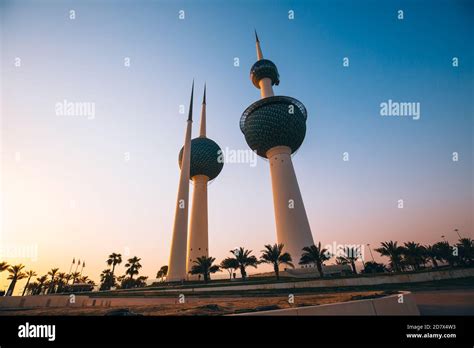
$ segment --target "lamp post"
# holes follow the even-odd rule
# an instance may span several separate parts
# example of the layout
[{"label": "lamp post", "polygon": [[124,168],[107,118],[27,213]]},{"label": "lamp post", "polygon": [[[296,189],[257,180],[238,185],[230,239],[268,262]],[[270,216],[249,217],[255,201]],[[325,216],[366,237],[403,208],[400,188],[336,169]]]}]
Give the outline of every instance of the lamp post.
[{"label": "lamp post", "polygon": [[453,230],[455,231],[453,232],[456,232],[459,238],[459,239],[463,239],[462,238],[460,234],[458,229],[457,228]]},{"label": "lamp post", "polygon": [[368,242],[367,245],[369,247],[369,251],[372,259],[372,262],[375,262],[372,252],[371,247],[370,249],[370,245]]}]

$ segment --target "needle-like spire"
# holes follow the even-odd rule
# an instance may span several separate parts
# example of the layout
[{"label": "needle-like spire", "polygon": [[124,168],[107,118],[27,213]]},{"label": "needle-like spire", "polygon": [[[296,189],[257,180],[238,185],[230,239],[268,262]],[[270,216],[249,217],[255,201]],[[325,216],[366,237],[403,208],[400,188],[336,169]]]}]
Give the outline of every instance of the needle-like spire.
[{"label": "needle-like spire", "polygon": [[204,89],[203,100],[202,104],[206,104],[206,84],[205,82]]},{"label": "needle-like spire", "polygon": [[191,94],[189,110],[188,117],[188,121],[192,121],[193,101],[194,84],[194,79],[192,85],[192,90]]},{"label": "needle-like spire", "polygon": [[257,59],[259,60],[263,59],[263,56],[261,48],[260,43],[257,33],[255,29],[256,46],[257,54]]},{"label": "needle-like spire", "polygon": [[200,137],[206,137],[206,83],[204,86],[204,91],[202,105],[201,113],[200,128]]}]

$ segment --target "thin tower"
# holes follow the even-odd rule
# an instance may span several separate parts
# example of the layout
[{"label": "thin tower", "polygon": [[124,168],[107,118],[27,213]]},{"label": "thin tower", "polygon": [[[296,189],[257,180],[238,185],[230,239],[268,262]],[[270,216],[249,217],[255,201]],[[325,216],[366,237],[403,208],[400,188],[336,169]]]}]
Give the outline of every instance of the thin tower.
[{"label": "thin tower", "polygon": [[272,61],[263,58],[260,41],[255,31],[257,61],[252,67],[250,73],[251,80],[255,87],[260,89],[261,99],[250,105],[244,112],[240,121],[240,127],[250,148],[260,156],[269,160],[273,194],[277,241],[284,244],[284,251],[289,252],[296,266],[299,262],[302,252],[302,248],[314,244],[312,234],[294,169],[291,156],[301,145],[305,137],[307,112],[303,104],[294,98],[286,96],[274,96],[273,85],[279,85],[279,74],[276,66]]},{"label": "thin tower", "polygon": [[192,118],[194,83],[193,81],[191,96],[183,149],[182,160],[175,213],[173,232],[170,256],[168,266],[169,266],[166,281],[180,281],[186,279],[186,254],[187,240],[188,218],[189,188],[190,168],[191,146]]},{"label": "thin tower", "polygon": [[[193,185],[193,190],[186,260],[186,267],[188,275],[188,279],[196,279],[199,277],[190,275],[189,272],[198,257],[209,256],[208,219],[208,194],[207,187],[209,182],[217,177],[223,168],[223,162],[219,160],[221,150],[218,144],[206,136],[206,86],[204,86],[204,91],[201,111],[200,130],[199,137],[195,138],[191,141],[191,156],[190,175]],[[183,150],[180,153],[180,166],[182,160]]]}]

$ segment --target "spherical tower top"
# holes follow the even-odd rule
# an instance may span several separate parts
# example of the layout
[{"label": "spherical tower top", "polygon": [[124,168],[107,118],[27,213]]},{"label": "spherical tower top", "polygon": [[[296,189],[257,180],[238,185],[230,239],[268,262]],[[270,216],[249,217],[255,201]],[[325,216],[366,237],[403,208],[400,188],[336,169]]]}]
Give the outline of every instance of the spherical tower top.
[{"label": "spherical tower top", "polygon": [[[222,151],[217,143],[206,137],[206,86],[205,84],[202,104],[200,130],[200,136],[191,140],[190,169],[190,178],[199,175],[203,175],[208,177],[208,180],[212,180],[218,176],[223,167],[223,160]],[[184,147],[182,148],[179,154],[178,162],[181,169]]]},{"label": "spherical tower top", "polygon": [[[217,177],[223,168],[222,151],[217,143],[212,140],[205,137],[200,137],[192,139],[191,144],[190,176],[191,178],[197,175],[205,175],[211,180]],[[179,167],[181,168],[183,152],[183,147],[179,154]]]},{"label": "spherical tower top", "polygon": [[250,73],[250,77],[255,87],[260,89],[259,81],[264,78],[270,78],[272,82],[272,85],[279,85],[279,75],[278,70],[275,64],[271,61],[267,59],[259,59],[251,68]]}]

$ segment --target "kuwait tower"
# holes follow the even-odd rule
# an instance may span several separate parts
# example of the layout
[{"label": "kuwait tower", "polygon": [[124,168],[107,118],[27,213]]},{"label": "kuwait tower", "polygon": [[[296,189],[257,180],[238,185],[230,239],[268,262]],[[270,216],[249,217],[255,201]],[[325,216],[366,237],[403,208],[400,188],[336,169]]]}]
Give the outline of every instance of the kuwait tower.
[{"label": "kuwait tower", "polygon": [[257,61],[250,70],[250,77],[253,84],[256,88],[260,89],[261,99],[250,105],[243,113],[240,120],[240,127],[250,148],[262,157],[268,159],[270,167],[276,227],[277,243],[284,243],[284,251],[289,252],[295,264],[299,262],[302,252],[302,248],[314,244],[312,234],[294,169],[291,156],[301,145],[305,137],[307,113],[306,109],[302,103],[294,98],[286,96],[274,96],[272,85],[279,85],[279,75],[276,65],[268,59],[264,59],[257,34],[255,33],[256,39]]},{"label": "kuwait tower", "polygon": [[183,157],[180,174],[174,222],[171,249],[168,267],[169,265],[166,281],[180,281],[186,279],[186,254],[187,240],[188,218],[189,189],[190,167],[191,145],[192,117],[193,99],[194,83],[193,82],[189,109],[182,157]]},{"label": "kuwait tower", "polygon": [[[219,156],[222,152],[218,144],[206,136],[206,86],[204,86],[204,92],[202,104],[199,137],[192,139],[191,144],[190,175],[193,185],[193,192],[189,231],[186,260],[186,270],[189,272],[197,258],[203,256],[209,257],[208,228],[208,200],[207,187],[209,182],[217,177],[223,168],[223,163],[219,160]],[[185,156],[185,148],[182,148],[179,157],[180,167],[183,167],[183,156]],[[188,279],[198,279],[198,276],[188,275]]]}]

